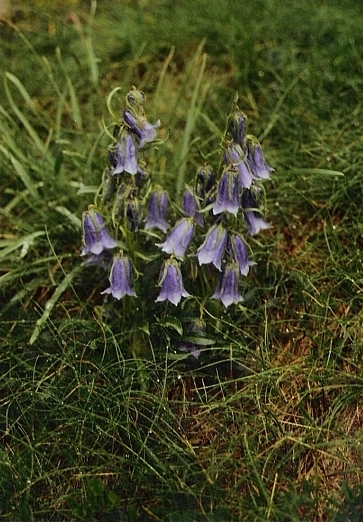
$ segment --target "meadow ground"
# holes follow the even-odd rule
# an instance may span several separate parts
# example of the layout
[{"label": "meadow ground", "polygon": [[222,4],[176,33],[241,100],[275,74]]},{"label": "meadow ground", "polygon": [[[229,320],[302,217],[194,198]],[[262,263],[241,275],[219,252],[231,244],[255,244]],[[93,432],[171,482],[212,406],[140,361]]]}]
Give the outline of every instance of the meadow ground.
[{"label": "meadow ground", "polygon": [[[18,3],[0,26],[2,77],[0,84],[0,337],[0,520],[17,522],[85,520],[109,521],[358,521],[363,519],[363,360],[362,265],[363,73],[362,6],[359,0],[286,2],[282,0],[210,1],[135,0],[50,2],[30,0],[25,8]],[[248,115],[251,132],[260,139],[269,164],[276,170],[265,184],[267,217],[274,226],[248,241],[256,263],[243,283],[244,301],[222,312],[206,307],[208,334],[199,360],[176,349],[182,330],[173,305],[158,308],[135,329],[127,313],[128,299],[103,307],[106,279],[101,269],[80,265],[82,212],[92,200],[107,160],[109,116],[106,99],[117,86],[124,96],[133,84],[146,93],[149,120],[162,120],[158,135],[165,142],[150,149],[149,165],[154,177],[173,195],[192,179],[203,155],[216,159],[230,106],[238,90],[240,108]],[[129,345],[136,332],[140,347]]]}]

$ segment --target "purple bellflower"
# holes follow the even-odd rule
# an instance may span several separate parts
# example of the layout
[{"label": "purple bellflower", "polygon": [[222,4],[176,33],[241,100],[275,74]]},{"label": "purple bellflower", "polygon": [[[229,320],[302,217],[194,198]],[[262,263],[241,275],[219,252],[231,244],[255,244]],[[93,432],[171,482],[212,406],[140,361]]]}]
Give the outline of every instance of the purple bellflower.
[{"label": "purple bellflower", "polygon": [[139,140],[139,148],[142,148],[145,144],[153,141],[156,137],[156,133],[155,129],[160,126],[160,119],[154,124],[150,124],[147,120],[145,116],[140,116],[137,118],[133,115],[131,111],[125,110],[123,114],[124,120],[127,125],[135,134]]},{"label": "purple bellflower", "polygon": [[238,170],[240,177],[240,186],[244,188],[250,188],[253,180],[256,179],[250,167],[248,161],[246,161],[246,155],[238,144],[228,143],[226,147],[224,155],[226,164],[232,163],[234,167]]},{"label": "purple bellflower", "polygon": [[271,224],[266,222],[261,215],[258,208],[259,207],[256,195],[253,190],[245,190],[242,195],[242,200],[241,204],[244,211],[244,216],[248,229],[249,234],[254,235],[258,234],[260,230],[264,230],[270,228]]},{"label": "purple bellflower", "polygon": [[240,185],[239,172],[233,167],[229,166],[225,168],[219,181],[216,199],[213,205],[213,215],[220,214],[226,211],[236,216],[239,208],[240,190]]},{"label": "purple bellflower", "polygon": [[114,257],[113,263],[111,269],[109,279],[110,283],[110,287],[103,291],[102,294],[112,294],[113,298],[120,299],[126,295],[136,297],[136,293],[131,286],[131,264],[129,258],[126,256],[120,255]]},{"label": "purple bellflower", "polygon": [[223,267],[222,273],[216,290],[212,297],[214,299],[220,299],[224,306],[227,307],[233,303],[242,301],[243,299],[239,291],[239,283],[240,273],[238,265],[235,263],[229,263]]},{"label": "purple bellflower", "polygon": [[198,260],[200,265],[205,264],[212,263],[219,270],[221,270],[221,264],[224,253],[226,248],[227,242],[227,233],[220,223],[219,225],[214,225],[209,229],[203,244],[198,248],[197,253]]},{"label": "purple bellflower", "polygon": [[120,174],[124,172],[134,175],[138,173],[138,168],[136,154],[136,150],[134,141],[133,137],[129,134],[121,134],[117,144],[115,159],[112,163],[116,163],[114,166],[113,174]]},{"label": "purple bellflower", "polygon": [[83,238],[84,246],[81,252],[81,255],[92,254],[99,255],[103,250],[117,247],[117,243],[111,236],[104,222],[103,217],[93,208],[83,214]]},{"label": "purple bellflower", "polygon": [[145,225],[145,230],[156,228],[160,230],[165,233],[169,226],[168,222],[166,220],[167,211],[168,207],[168,198],[166,192],[160,188],[155,190],[151,195],[148,202],[147,213],[147,217]]},{"label": "purple bellflower", "polygon": [[247,147],[247,157],[252,170],[255,175],[256,176],[261,179],[270,179],[270,172],[274,172],[273,168],[268,166],[265,160],[263,152],[261,146],[257,140],[252,138],[253,137],[248,136]]},{"label": "purple bellflower", "polygon": [[183,196],[182,203],[182,209],[189,217],[193,217],[198,225],[203,228],[204,222],[202,214],[200,212],[200,208],[199,201],[197,196],[192,189],[186,188]]},{"label": "purple bellflower", "polygon": [[183,285],[182,275],[180,270],[179,263],[175,259],[171,258],[163,263],[160,274],[159,283],[161,290],[155,302],[169,301],[176,306],[178,305],[182,297],[190,297],[190,294],[185,289]]},{"label": "purple bellflower", "polygon": [[181,218],[175,225],[168,235],[164,242],[156,244],[156,246],[160,247],[163,251],[169,254],[174,254],[176,257],[183,258],[188,247],[192,239],[194,234],[194,230],[195,226],[192,218]]},{"label": "purple bellflower", "polygon": [[256,263],[252,261],[249,261],[248,256],[247,248],[245,243],[242,238],[238,235],[234,235],[229,238],[229,244],[228,248],[231,256],[233,260],[237,263],[241,275],[247,276],[249,271],[249,267],[255,265]]}]

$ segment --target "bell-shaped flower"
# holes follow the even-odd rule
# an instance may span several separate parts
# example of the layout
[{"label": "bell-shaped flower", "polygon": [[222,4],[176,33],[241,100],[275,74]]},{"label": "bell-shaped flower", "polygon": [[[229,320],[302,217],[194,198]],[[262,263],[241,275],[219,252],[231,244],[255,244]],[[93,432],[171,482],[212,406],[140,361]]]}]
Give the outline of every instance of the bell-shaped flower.
[{"label": "bell-shaped flower", "polygon": [[112,238],[106,226],[103,217],[93,208],[83,214],[83,241],[84,245],[80,255],[92,254],[99,255],[103,250],[115,248],[117,245],[116,241]]},{"label": "bell-shaped flower", "polygon": [[255,178],[247,160],[246,159],[246,155],[238,144],[231,143],[227,143],[224,153],[225,163],[232,163],[234,167],[238,170],[240,178],[239,177],[240,186],[249,189],[251,186],[252,182]]},{"label": "bell-shaped flower", "polygon": [[213,205],[213,214],[216,215],[224,212],[228,212],[236,216],[239,208],[240,190],[240,180],[238,171],[233,167],[227,166],[224,170],[218,184],[216,199]]},{"label": "bell-shaped flower", "polygon": [[228,120],[228,130],[234,142],[244,149],[246,142],[247,120],[247,116],[242,111],[241,112],[237,106],[235,110],[229,117]]},{"label": "bell-shaped flower", "polygon": [[145,116],[139,114],[139,117],[135,117],[131,111],[125,110],[123,114],[124,120],[127,125],[135,134],[138,138],[139,142],[139,148],[141,148],[147,143],[154,141],[156,137],[156,133],[155,129],[160,126],[160,119],[154,124],[150,124]]},{"label": "bell-shaped flower", "polygon": [[229,238],[228,247],[229,253],[231,257],[237,264],[239,268],[239,271],[241,275],[247,276],[249,271],[249,267],[255,265],[256,263],[252,261],[249,261],[248,257],[248,253],[246,245],[242,238],[236,234]]},{"label": "bell-shaped flower", "polygon": [[254,235],[258,233],[262,230],[270,228],[271,224],[266,222],[261,215],[258,207],[259,207],[256,195],[252,189],[243,191],[241,202],[241,205],[244,211],[244,216],[248,229],[249,234]]},{"label": "bell-shaped flower", "polygon": [[160,247],[163,251],[169,254],[174,254],[176,257],[183,258],[188,247],[192,239],[194,234],[194,230],[195,226],[192,218],[181,218],[175,225],[168,235],[164,242],[156,244],[156,246]]},{"label": "bell-shaped flower", "polygon": [[166,219],[167,212],[168,208],[168,197],[165,191],[158,187],[151,195],[148,201],[147,212],[147,216],[145,226],[145,230],[156,228],[160,230],[165,233],[168,229],[169,225]]},{"label": "bell-shaped flower", "polygon": [[265,160],[263,152],[260,144],[257,139],[251,136],[248,136],[247,147],[247,158],[251,168],[256,177],[263,179],[270,179],[270,172],[274,172],[273,168],[268,166]]},{"label": "bell-shaped flower", "polygon": [[128,257],[123,255],[115,256],[111,267],[109,279],[110,283],[110,287],[103,291],[102,294],[111,294],[115,299],[120,299],[126,295],[136,297],[136,294],[131,285],[131,265],[130,261]]},{"label": "bell-shaped flower", "polygon": [[179,263],[175,259],[171,258],[163,263],[160,274],[159,282],[158,285],[162,288],[155,302],[169,301],[176,306],[178,305],[182,297],[190,297],[190,294],[185,289],[183,285],[182,275],[180,270]]},{"label": "bell-shaped flower", "polygon": [[117,144],[116,151],[113,162],[114,166],[113,174],[120,174],[124,172],[134,175],[138,173],[138,167],[134,139],[131,134],[121,134]]},{"label": "bell-shaped flower", "polygon": [[198,261],[200,265],[205,264],[212,263],[219,270],[221,270],[221,264],[223,257],[227,244],[227,233],[220,223],[219,225],[214,225],[210,228],[202,245],[198,248],[197,253]]},{"label": "bell-shaped flower", "polygon": [[194,218],[196,222],[200,227],[204,227],[204,222],[202,214],[200,212],[200,207],[199,200],[197,196],[191,188],[187,187],[184,192],[182,202],[182,208],[186,215]]},{"label": "bell-shaped flower", "polygon": [[238,265],[235,263],[229,263],[223,267],[223,268],[217,288],[215,292],[212,297],[214,299],[220,299],[224,306],[227,307],[233,303],[242,301],[243,299],[239,291],[239,283],[240,273]]}]

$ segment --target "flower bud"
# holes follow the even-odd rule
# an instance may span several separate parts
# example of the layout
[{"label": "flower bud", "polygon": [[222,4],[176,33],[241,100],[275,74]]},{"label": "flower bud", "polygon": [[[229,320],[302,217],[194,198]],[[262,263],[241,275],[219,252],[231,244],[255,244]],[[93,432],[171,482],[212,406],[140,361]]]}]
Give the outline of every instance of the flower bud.
[{"label": "flower bud", "polygon": [[247,115],[240,111],[238,107],[236,107],[235,111],[229,116],[228,121],[228,130],[234,142],[240,146],[244,151],[246,146],[247,122]]}]

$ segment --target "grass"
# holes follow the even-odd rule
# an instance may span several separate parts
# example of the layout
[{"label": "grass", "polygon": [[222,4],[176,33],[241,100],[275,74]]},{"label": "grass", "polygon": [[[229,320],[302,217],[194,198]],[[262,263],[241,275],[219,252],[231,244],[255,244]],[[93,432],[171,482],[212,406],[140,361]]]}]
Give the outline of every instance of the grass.
[{"label": "grass", "polygon": [[[44,2],[35,2],[32,10],[17,11],[11,22],[0,25],[2,73],[0,115],[0,218],[1,366],[0,407],[0,519],[5,521],[52,520],[132,521],[136,520],[235,521],[361,520],[363,417],[361,404],[362,382],[362,140],[362,79],[361,4],[352,0],[315,2],[304,0],[297,5],[263,0],[245,2],[242,10],[236,2],[118,1],[111,4],[78,2],[57,7],[56,13]],[[81,216],[103,171],[108,140],[102,123],[111,124],[105,102],[110,91],[119,86],[124,95],[133,84],[147,93],[149,120],[162,119],[160,137],[169,139],[151,153],[151,168],[172,193],[191,179],[206,150],[214,162],[234,91],[239,90],[241,108],[250,116],[251,132],[261,138],[269,163],[277,170],[266,185],[268,217],[274,227],[250,242],[257,265],[244,284],[245,302],[235,311],[210,315],[212,341],[196,362],[174,349],[180,324],[169,314],[161,325],[152,321],[135,331],[143,352],[135,359],[129,347],[130,325],[117,304],[106,321],[102,312],[101,271],[80,268]]]}]

